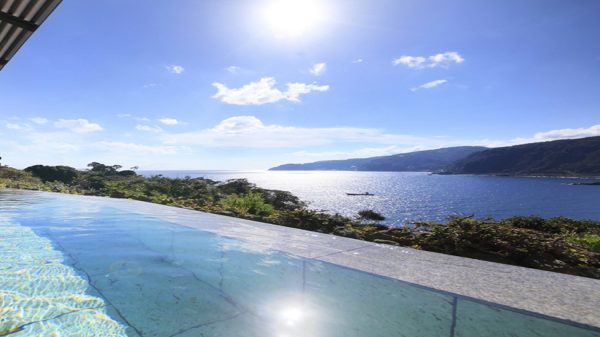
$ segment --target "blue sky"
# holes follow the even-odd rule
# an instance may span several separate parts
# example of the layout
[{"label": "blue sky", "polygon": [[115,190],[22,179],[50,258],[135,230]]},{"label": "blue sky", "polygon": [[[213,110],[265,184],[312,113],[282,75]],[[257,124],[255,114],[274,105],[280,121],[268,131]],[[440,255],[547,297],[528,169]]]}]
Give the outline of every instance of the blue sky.
[{"label": "blue sky", "polygon": [[22,168],[33,164],[65,164],[81,168],[93,161],[152,169],[262,169],[284,163],[380,155],[457,145],[501,146],[529,142],[600,135],[600,2],[590,0],[470,1],[324,0],[213,0],[135,1],[131,0],[65,1],[0,73],[0,153],[4,164]]}]

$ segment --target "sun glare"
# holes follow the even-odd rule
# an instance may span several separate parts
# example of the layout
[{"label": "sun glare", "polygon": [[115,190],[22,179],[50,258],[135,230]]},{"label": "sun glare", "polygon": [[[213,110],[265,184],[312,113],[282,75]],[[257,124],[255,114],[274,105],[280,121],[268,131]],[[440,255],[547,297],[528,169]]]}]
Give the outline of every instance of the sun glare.
[{"label": "sun glare", "polygon": [[302,321],[304,314],[303,310],[298,306],[291,306],[283,309],[280,313],[280,318],[285,324],[289,326],[293,326]]},{"label": "sun glare", "polygon": [[326,17],[325,9],[318,0],[273,0],[264,10],[263,17],[268,27],[277,38],[290,38],[302,36],[318,28],[322,23]]}]

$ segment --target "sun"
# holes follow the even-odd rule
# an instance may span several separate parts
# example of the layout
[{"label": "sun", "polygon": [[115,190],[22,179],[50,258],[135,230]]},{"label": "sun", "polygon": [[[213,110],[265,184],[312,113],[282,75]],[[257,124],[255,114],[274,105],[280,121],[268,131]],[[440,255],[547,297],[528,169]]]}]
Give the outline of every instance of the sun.
[{"label": "sun", "polygon": [[317,0],[274,0],[264,8],[263,14],[263,18],[268,28],[276,37],[283,38],[291,38],[303,36],[318,28],[323,22],[326,17],[326,10],[321,1]]}]

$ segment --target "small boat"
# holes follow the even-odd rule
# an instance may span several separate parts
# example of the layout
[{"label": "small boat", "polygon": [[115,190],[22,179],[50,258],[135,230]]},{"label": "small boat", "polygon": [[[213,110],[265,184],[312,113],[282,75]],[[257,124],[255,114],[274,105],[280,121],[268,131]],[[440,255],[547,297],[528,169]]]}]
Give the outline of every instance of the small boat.
[{"label": "small boat", "polygon": [[363,193],[345,193],[349,196],[374,196],[374,194],[367,192]]}]

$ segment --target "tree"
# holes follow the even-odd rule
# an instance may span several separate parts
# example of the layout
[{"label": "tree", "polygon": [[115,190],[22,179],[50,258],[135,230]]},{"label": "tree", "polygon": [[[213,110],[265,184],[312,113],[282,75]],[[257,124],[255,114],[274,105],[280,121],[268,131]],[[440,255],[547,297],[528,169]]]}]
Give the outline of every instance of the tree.
[{"label": "tree", "polygon": [[136,172],[132,170],[122,170],[124,171],[120,171],[117,173],[119,176],[128,177],[137,176]]},{"label": "tree", "polygon": [[78,186],[86,190],[98,191],[104,188],[106,179],[103,174],[97,172],[89,171],[81,174],[77,182]]},{"label": "tree", "polygon": [[246,194],[257,188],[257,187],[246,179],[230,179],[225,182],[218,185],[218,190],[225,194]]},{"label": "tree", "polygon": [[383,215],[373,210],[367,209],[358,212],[358,217],[357,217],[361,222],[372,221],[378,223],[376,222],[382,221],[386,219]]},{"label": "tree", "polygon": [[96,162],[92,162],[86,166],[90,167],[90,171],[94,172],[99,173],[106,176],[115,175],[117,175],[119,171],[122,167],[121,165],[113,165],[111,166]]},{"label": "tree", "polygon": [[74,181],[78,174],[77,170],[74,168],[66,166],[55,166],[36,165],[28,167],[23,171],[30,172],[33,176],[40,178],[44,182],[48,182],[57,181],[62,182],[65,184],[70,184]]},{"label": "tree", "polygon": [[275,208],[280,209],[293,210],[305,207],[307,205],[298,198],[298,197],[289,192],[285,191],[275,190],[268,190],[257,188],[257,191],[262,194],[263,199],[268,203],[273,205]]}]

